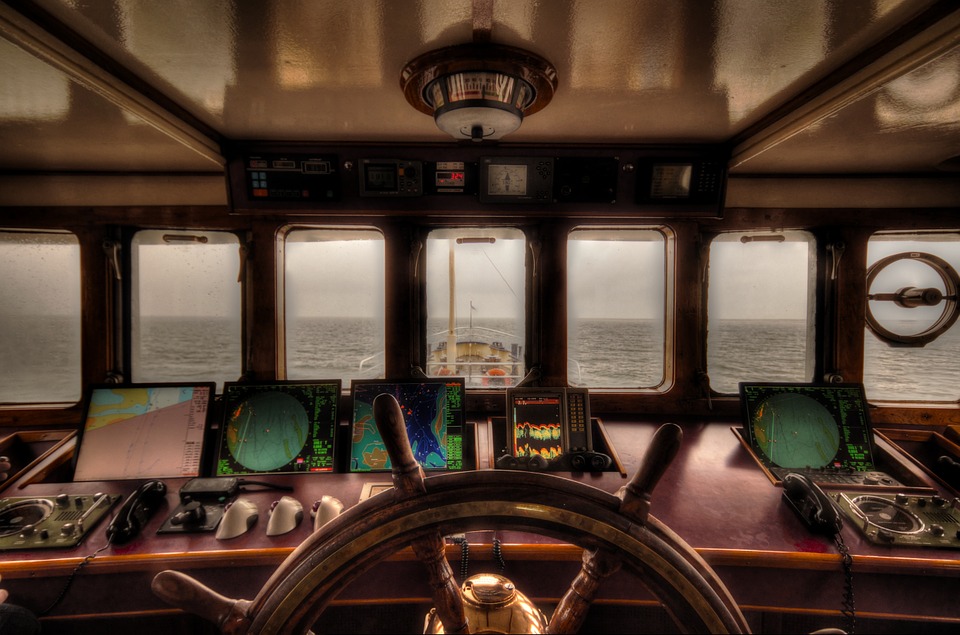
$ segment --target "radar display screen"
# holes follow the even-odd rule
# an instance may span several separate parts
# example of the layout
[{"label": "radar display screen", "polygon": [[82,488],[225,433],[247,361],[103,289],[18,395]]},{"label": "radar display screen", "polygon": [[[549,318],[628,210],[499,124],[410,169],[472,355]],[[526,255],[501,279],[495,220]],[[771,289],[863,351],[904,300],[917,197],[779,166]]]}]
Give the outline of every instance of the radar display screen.
[{"label": "radar display screen", "polygon": [[319,381],[288,381],[268,383],[226,383],[224,387],[224,410],[216,461],[216,476],[263,474],[292,474],[318,472],[332,472],[334,468],[335,433],[338,422],[338,404],[341,388],[340,380]]},{"label": "radar display screen", "polygon": [[754,451],[767,467],[792,468],[822,468],[860,472],[875,470],[869,419],[862,384],[831,384],[825,385],[778,383],[740,383],[740,390],[746,435]]},{"label": "radar display screen", "polygon": [[210,406],[215,393],[215,383],[114,385],[91,386],[86,403],[86,409],[78,440],[74,461],[74,481],[89,481],[158,478],[193,477],[200,476],[204,438]]},{"label": "radar display screen", "polygon": [[464,469],[463,437],[465,421],[464,378],[445,378],[434,380],[394,381],[376,380],[353,380],[351,389],[353,407],[351,452],[349,462],[349,472],[387,471],[391,469],[391,463],[374,417],[373,402],[382,393],[392,394],[397,400],[405,417],[407,433],[414,456],[424,470],[460,470]]},{"label": "radar display screen", "polygon": [[539,391],[534,394],[511,393],[509,407],[509,422],[512,433],[513,455],[518,458],[538,455],[549,462],[563,455],[564,400],[562,391],[558,391],[554,393]]}]

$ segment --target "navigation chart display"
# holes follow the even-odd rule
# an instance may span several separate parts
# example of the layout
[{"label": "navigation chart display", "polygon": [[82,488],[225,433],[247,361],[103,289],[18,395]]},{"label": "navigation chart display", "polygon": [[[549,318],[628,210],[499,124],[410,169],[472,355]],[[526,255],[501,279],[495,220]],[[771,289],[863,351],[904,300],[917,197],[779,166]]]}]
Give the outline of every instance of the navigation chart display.
[{"label": "navigation chart display", "polygon": [[741,383],[740,388],[744,414],[744,426],[752,448],[768,467],[795,468],[828,468],[863,472],[875,470],[866,401],[861,384],[832,384],[826,385],[755,383]]},{"label": "navigation chart display", "polygon": [[88,396],[83,426],[80,430],[74,468],[74,481],[86,481],[188,477],[200,476],[204,436],[210,405],[214,396],[215,384],[211,383],[180,385],[166,384],[93,386]]},{"label": "navigation chart display", "polygon": [[446,378],[441,380],[391,382],[379,380],[356,380],[352,382],[352,396],[353,408],[351,450],[349,468],[351,472],[385,471],[391,469],[390,460],[374,419],[373,402],[382,393],[392,394],[397,400],[404,414],[408,437],[415,457],[424,470],[463,470],[463,433],[465,420],[464,407],[464,378]]},{"label": "navigation chart display", "polygon": [[228,382],[224,388],[224,412],[216,461],[216,476],[260,474],[289,474],[315,472],[332,472],[334,468],[335,433],[338,422],[338,404],[341,387],[340,380],[319,381],[291,381],[257,384]]}]

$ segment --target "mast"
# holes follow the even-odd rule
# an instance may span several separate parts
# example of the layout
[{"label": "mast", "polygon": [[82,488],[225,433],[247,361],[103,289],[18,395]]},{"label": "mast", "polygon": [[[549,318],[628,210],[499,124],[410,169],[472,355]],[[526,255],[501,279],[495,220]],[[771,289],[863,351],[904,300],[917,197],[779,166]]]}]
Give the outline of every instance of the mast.
[{"label": "mast", "polygon": [[449,298],[448,321],[448,330],[446,343],[447,353],[447,368],[450,374],[456,374],[457,348],[457,344],[455,330],[455,267],[454,242],[452,238],[449,242],[449,260],[448,264],[449,270]]}]

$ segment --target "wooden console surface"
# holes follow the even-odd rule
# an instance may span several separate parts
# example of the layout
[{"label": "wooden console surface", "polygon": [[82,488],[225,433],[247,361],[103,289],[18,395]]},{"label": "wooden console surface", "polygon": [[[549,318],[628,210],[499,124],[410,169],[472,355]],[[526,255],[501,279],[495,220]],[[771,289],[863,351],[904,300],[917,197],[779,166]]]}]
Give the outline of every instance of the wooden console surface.
[{"label": "wooden console surface", "polygon": [[[811,534],[781,499],[781,490],[769,480],[730,429],[729,423],[683,424],[684,438],[680,452],[653,493],[651,513],[680,535],[712,565],[745,611],[812,611],[839,615],[844,580],[836,545],[828,538]],[[271,572],[311,532],[310,506],[326,493],[339,498],[347,508],[357,503],[367,482],[390,482],[387,474],[321,474],[262,478],[295,487],[293,493],[307,512],[303,522],[289,535],[266,537],[267,509],[283,492],[263,490],[242,493],[256,502],[262,517],[249,533],[228,541],[217,541],[211,533],[157,534],[156,530],[177,505],[179,488],[187,479],[168,479],[167,503],[131,543],[121,546],[107,545],[104,520],[76,548],[0,552],[1,585],[10,591],[10,600],[40,613],[55,600],[69,576],[89,557],[51,616],[170,611],[168,607],[152,595],[148,583],[162,569],[180,569],[229,597],[252,598]],[[862,615],[905,616],[959,624],[960,550],[874,546],[847,522],[841,536],[852,554],[857,612]],[[556,602],[579,568],[581,550],[542,536],[507,532],[469,533],[471,572],[478,572],[494,561],[493,538],[500,542],[508,576],[535,601]],[[342,602],[364,602],[378,598],[425,600],[429,595],[422,566],[407,549],[378,566],[344,591]],[[658,425],[606,418],[605,429],[628,473],[634,473]],[[140,482],[106,482],[98,483],[38,483],[6,490],[5,496],[44,496],[113,493],[127,496]],[[629,574],[618,574],[603,588],[602,598],[643,602],[647,595]],[[617,471],[594,474],[561,474],[613,494],[628,481]],[[461,548],[451,544],[447,553],[456,571]],[[480,469],[490,469],[488,459],[480,452]]]}]

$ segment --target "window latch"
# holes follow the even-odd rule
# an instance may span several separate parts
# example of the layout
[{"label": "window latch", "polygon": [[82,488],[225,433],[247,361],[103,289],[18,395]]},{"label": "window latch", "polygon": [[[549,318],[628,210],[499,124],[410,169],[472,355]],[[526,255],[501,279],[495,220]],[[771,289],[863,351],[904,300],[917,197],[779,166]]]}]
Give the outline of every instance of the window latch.
[{"label": "window latch", "polygon": [[103,243],[103,248],[109,264],[113,270],[115,279],[119,281],[122,279],[120,263],[120,246],[119,242],[111,240],[105,240]]}]

